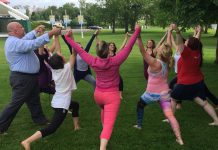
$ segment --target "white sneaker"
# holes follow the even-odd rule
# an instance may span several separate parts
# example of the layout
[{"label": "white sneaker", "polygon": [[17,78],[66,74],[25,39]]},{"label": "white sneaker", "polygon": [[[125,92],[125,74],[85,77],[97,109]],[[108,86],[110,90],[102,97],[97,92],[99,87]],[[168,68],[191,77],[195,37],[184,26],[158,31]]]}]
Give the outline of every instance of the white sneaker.
[{"label": "white sneaker", "polygon": [[218,124],[214,122],[207,124],[210,126],[218,126]]},{"label": "white sneaker", "polygon": [[165,119],[161,121],[164,122],[169,123],[169,120],[168,119]]},{"label": "white sneaker", "polygon": [[137,125],[134,125],[133,127],[140,130],[143,128]]}]

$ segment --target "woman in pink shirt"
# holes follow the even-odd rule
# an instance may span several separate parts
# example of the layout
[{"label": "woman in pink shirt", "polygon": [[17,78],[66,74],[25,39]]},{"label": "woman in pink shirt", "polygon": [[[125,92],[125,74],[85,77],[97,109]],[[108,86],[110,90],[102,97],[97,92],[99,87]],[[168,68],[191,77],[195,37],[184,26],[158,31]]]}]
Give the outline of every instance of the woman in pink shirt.
[{"label": "woman in pink shirt", "polygon": [[98,41],[96,48],[96,52],[98,57],[93,56],[86,52],[76,43],[68,37],[73,33],[67,32],[66,39],[68,42],[81,57],[87,64],[91,66],[96,73],[96,86],[94,94],[95,101],[101,109],[101,120],[103,128],[100,137],[100,150],[105,150],[108,142],[111,136],[114,125],[118,112],[120,106],[120,102],[119,83],[120,82],[119,71],[120,66],[126,59],[131,51],[134,44],[141,30],[139,25],[136,25],[135,31],[127,44],[117,55],[113,57],[109,57],[109,53],[108,44],[104,41]]},{"label": "woman in pink shirt", "polygon": [[173,29],[169,28],[167,38],[167,43],[163,44],[156,48],[157,52],[157,53],[155,58],[150,55],[147,51],[145,51],[141,38],[138,38],[138,44],[142,55],[144,59],[148,64],[149,65],[148,70],[149,77],[148,80],[146,91],[144,93],[140,98],[140,100],[137,105],[137,124],[133,126],[138,129],[141,129],[144,112],[144,107],[149,104],[155,102],[159,102],[165,116],[169,121],[172,129],[176,137],[176,141],[181,145],[183,145],[183,141],[181,136],[180,129],[179,125],[175,117],[171,108],[171,100],[169,92],[169,88],[167,80],[168,80],[168,72],[171,67],[173,67],[173,61],[171,45],[171,41],[170,39],[172,30]]}]

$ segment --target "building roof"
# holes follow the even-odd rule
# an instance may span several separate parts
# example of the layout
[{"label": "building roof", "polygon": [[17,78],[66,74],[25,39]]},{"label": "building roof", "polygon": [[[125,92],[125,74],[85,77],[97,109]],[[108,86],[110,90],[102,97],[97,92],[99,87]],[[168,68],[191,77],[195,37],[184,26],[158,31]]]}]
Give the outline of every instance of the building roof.
[{"label": "building roof", "polygon": [[0,0],[0,18],[9,17],[11,17],[9,16],[16,18],[14,19],[23,20],[29,20],[29,17],[24,14],[18,10],[13,8],[10,6],[2,2],[3,1],[7,1],[5,0]]}]

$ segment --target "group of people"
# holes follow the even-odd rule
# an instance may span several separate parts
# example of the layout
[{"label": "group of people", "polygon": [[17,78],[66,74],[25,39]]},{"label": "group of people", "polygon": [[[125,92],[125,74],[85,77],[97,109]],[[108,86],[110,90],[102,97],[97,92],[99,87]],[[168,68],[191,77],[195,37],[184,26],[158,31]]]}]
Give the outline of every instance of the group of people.
[{"label": "group of people", "polygon": [[[24,29],[18,22],[10,22],[7,27],[9,36],[5,44],[5,55],[10,67],[10,81],[12,89],[12,98],[10,103],[3,111],[0,116],[0,134],[5,134],[16,114],[24,103],[26,103],[31,113],[33,121],[38,124],[47,124],[47,127],[37,131],[32,135],[21,142],[25,150],[30,150],[31,143],[43,137],[45,137],[55,132],[63,122],[69,110],[73,113],[74,130],[79,130],[79,103],[72,98],[72,92],[77,88],[76,84],[83,79],[92,85],[94,89],[94,100],[101,110],[101,115],[102,131],[100,137],[100,150],[105,150],[112,134],[113,129],[119,110],[122,97],[123,85],[123,81],[119,71],[122,64],[127,58],[131,51],[136,41],[138,45],[143,58],[144,66],[144,75],[147,82],[146,90],[141,96],[137,104],[136,112],[137,116],[137,123],[133,126],[137,129],[142,129],[142,125],[145,106],[154,102],[158,102],[176,137],[176,142],[181,145],[184,144],[181,133],[179,124],[174,114],[177,106],[181,105],[181,100],[193,100],[202,107],[211,116],[214,121],[208,125],[218,125],[218,119],[215,110],[210,103],[207,102],[206,97],[209,97],[217,107],[218,101],[215,97],[208,89],[204,82],[204,77],[201,71],[201,67],[203,59],[202,52],[202,44],[200,40],[200,36],[201,30],[200,26],[196,27],[194,36],[187,39],[183,38],[176,24],[171,24],[168,28],[167,32],[156,46],[152,39],[148,41],[146,47],[143,44],[140,33],[142,28],[136,24],[135,31],[132,35],[127,33],[123,43],[118,53],[116,53],[117,48],[114,42],[109,42],[97,39],[98,29],[92,36],[84,50],[80,42],[75,42],[71,29],[62,38],[69,48],[70,56],[68,63],[61,52],[61,46],[59,40],[61,28],[57,26],[47,33],[44,33],[45,27],[41,25],[29,33],[25,34]],[[54,94],[51,103],[54,113],[51,122],[46,118],[42,110],[39,96],[40,92]],[[176,78],[168,84],[168,74],[170,70],[174,65],[175,58],[175,66]],[[96,37],[96,52],[97,56],[92,56],[89,52],[92,42]],[[54,35],[53,45],[49,49],[46,45]],[[93,69],[96,75],[96,80],[92,75],[90,67]],[[176,33],[176,45],[172,33],[174,30]],[[176,50],[173,58],[172,44]]]}]

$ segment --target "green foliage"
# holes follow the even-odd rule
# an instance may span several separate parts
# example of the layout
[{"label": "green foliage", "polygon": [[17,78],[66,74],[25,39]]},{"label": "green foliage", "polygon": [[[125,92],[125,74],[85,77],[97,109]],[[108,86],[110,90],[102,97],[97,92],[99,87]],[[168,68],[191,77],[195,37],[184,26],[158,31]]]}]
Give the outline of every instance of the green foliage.
[{"label": "green foliage", "polygon": [[102,26],[102,25],[104,22],[105,18],[103,16],[102,10],[103,10],[99,5],[95,4],[86,4],[85,11],[83,12],[85,20],[86,20],[87,24],[87,26],[96,25]]},{"label": "green foliage", "polygon": [[218,6],[218,0],[212,0],[213,3]]},{"label": "green foliage", "polygon": [[70,19],[75,19],[79,14],[79,8],[75,7],[76,6],[72,3],[67,3],[62,6],[64,7],[60,7],[58,10],[59,14],[60,17],[61,15],[61,19],[64,14],[65,16],[65,9],[68,15],[69,15]]},{"label": "green foliage", "polygon": [[32,21],[31,24],[31,28],[33,29],[40,25],[44,25],[46,28],[46,30],[51,30],[52,29],[51,24],[45,22],[37,21]]},{"label": "green foliage", "polygon": [[32,21],[36,21],[41,19],[40,14],[35,12],[32,12],[31,19]]},{"label": "green foliage", "polygon": [[163,25],[170,24],[168,23],[174,22],[185,28],[188,27],[186,28],[192,27],[198,24],[202,24],[203,25],[208,24],[215,23],[218,19],[217,15],[213,15],[218,13],[218,6],[214,5],[215,4],[211,1],[205,0],[175,0],[171,1],[165,0],[160,0],[159,6],[160,10],[160,12],[157,19],[158,19],[158,23],[161,23],[165,18],[166,20],[164,24],[163,22]]}]

